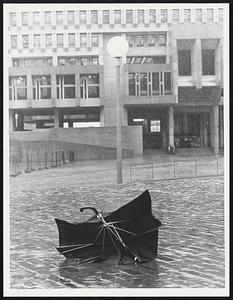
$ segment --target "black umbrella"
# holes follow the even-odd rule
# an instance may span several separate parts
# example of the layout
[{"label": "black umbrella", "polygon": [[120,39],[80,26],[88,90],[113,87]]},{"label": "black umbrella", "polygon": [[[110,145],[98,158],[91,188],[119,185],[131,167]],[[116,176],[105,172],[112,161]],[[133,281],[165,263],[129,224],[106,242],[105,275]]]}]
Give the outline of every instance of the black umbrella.
[{"label": "black umbrella", "polygon": [[99,213],[94,207],[84,207],[80,208],[81,212],[88,209],[92,210],[96,215],[85,222],[79,223],[70,223],[66,221],[55,219],[59,232],[59,246],[57,250],[66,257],[78,258],[82,262],[95,262],[103,260],[110,256],[117,254],[119,264],[122,260],[123,256],[131,257],[136,263],[142,263],[153,259],[157,256],[158,234],[158,229],[161,225],[161,222],[153,216],[151,209],[151,199],[148,189],[139,196],[132,201],[121,207],[115,211],[104,214]]}]

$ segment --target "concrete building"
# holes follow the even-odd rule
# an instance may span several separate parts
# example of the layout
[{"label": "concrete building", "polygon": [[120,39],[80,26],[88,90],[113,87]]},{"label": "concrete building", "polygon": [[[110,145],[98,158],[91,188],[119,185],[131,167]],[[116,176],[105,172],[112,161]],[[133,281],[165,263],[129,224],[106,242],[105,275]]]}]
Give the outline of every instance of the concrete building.
[{"label": "concrete building", "polygon": [[[37,137],[38,131],[43,141],[43,130],[59,137],[61,141],[74,142],[80,138],[79,142],[108,147],[114,147],[112,136],[116,122],[116,101],[115,60],[108,54],[106,45],[110,38],[116,35],[120,35],[126,38],[129,44],[128,56],[123,58],[122,77],[122,107],[121,114],[123,129],[123,149],[131,149],[134,154],[142,154],[143,149],[165,149],[169,146],[181,147],[197,147],[210,148],[216,155],[223,144],[223,7],[214,5],[196,7],[172,8],[165,5],[159,8],[154,4],[129,7],[111,4],[107,9],[97,5],[93,8],[73,4],[68,6],[32,6],[28,9],[22,5],[15,11],[13,5],[8,16],[9,97],[10,123],[11,139],[27,140],[28,135]],[[92,136],[85,143],[90,131]],[[83,128],[89,126],[101,128]]]}]

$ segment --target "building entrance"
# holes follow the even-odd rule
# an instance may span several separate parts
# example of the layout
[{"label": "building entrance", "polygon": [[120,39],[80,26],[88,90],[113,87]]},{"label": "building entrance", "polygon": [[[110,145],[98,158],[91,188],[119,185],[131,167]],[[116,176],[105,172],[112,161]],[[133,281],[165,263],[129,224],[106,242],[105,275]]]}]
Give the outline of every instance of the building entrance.
[{"label": "building entrance", "polygon": [[129,111],[128,109],[128,125],[132,126],[133,125],[142,125],[143,131],[143,149],[157,149],[164,148],[163,137],[163,132],[165,132],[165,123],[164,125],[165,114],[163,110],[161,109],[133,109],[135,110],[130,109]]}]

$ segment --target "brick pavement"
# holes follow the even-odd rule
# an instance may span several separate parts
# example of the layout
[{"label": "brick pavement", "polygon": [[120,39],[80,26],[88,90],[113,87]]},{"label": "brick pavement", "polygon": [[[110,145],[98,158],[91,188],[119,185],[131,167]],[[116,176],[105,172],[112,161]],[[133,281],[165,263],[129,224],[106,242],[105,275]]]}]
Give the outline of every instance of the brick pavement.
[{"label": "brick pavement", "polygon": [[[224,199],[223,195],[224,183],[222,176],[201,178],[193,178],[158,181],[152,180],[127,182],[121,185],[116,185],[110,163],[100,163],[95,165],[91,162],[84,162],[78,164],[26,174],[11,179],[11,200],[10,204],[11,226],[11,288],[68,288],[91,287],[123,288],[148,287],[152,288],[185,287],[198,287],[221,288],[225,285],[224,274]],[[151,195],[153,213],[163,224],[159,232],[158,258],[142,267],[129,263],[119,266],[115,266],[115,261],[110,259],[100,264],[91,264],[79,266],[75,260],[66,260],[56,251],[55,247],[58,243],[58,233],[54,218],[59,218],[71,221],[83,221],[91,215],[87,212],[81,214],[78,208],[86,204],[95,206],[100,210],[113,210],[137,196],[148,187]],[[99,167],[107,177],[100,176]]]}]

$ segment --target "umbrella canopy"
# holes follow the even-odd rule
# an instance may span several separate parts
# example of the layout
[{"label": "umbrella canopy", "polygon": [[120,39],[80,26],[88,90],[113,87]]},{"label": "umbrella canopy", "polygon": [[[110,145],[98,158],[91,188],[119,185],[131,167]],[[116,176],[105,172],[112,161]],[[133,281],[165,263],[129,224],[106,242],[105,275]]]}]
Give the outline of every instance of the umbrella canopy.
[{"label": "umbrella canopy", "polygon": [[104,218],[95,208],[81,208],[81,211],[85,209],[91,209],[97,214],[85,222],[79,223],[72,223],[59,219],[55,219],[59,232],[59,246],[57,250],[66,257],[73,257],[78,258],[82,261],[98,261],[112,255],[118,255],[118,261],[120,262],[123,256],[131,257],[138,262],[143,262],[154,259],[157,255],[158,235],[158,229],[161,225],[161,222],[153,216],[151,209],[151,199],[148,189],[132,201],[112,212],[106,213]]}]

